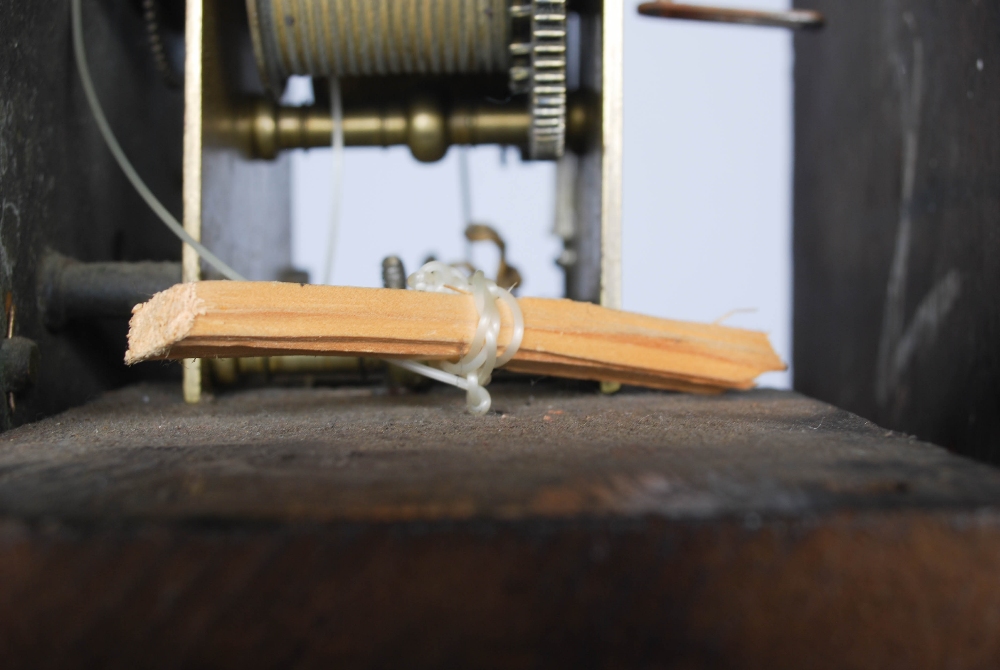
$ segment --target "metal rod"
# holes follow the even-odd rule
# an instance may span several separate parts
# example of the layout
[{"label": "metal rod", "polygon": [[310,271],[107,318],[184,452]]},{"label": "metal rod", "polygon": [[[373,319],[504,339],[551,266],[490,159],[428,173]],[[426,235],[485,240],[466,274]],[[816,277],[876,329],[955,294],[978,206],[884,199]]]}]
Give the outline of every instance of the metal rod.
[{"label": "metal rod", "polygon": [[40,265],[38,279],[39,305],[43,321],[49,329],[58,330],[74,319],[103,318],[127,318],[135,305],[148,300],[152,295],[181,281],[181,268],[178,262],[113,262],[83,263],[50,251],[44,257]]},{"label": "metal rod", "polygon": [[820,12],[807,10],[767,11],[724,8],[707,6],[680,4],[662,0],[640,4],[637,12],[646,16],[748,25],[797,29],[819,29],[825,24],[825,18]]},{"label": "metal rod", "polygon": [[[343,118],[344,146],[381,146],[408,145],[416,158],[427,163],[442,158],[449,146],[494,144],[526,147],[532,120],[530,113],[524,106],[497,106],[484,103],[458,102],[447,105],[431,98],[418,98],[406,104],[344,109]],[[280,107],[261,97],[250,109],[249,128],[252,153],[256,158],[271,159],[284,149],[330,146],[333,121],[330,110],[325,107]],[[585,96],[574,96],[569,99],[567,142],[575,148],[585,143],[589,124],[597,115],[591,109],[591,101]]]}]

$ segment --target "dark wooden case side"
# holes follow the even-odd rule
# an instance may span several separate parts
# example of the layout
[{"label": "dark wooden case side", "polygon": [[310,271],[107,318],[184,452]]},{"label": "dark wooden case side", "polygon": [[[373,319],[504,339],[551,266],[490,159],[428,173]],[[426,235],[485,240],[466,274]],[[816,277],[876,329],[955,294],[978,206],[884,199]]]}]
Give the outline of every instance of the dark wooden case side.
[{"label": "dark wooden case side", "polygon": [[[127,325],[121,320],[80,324],[52,333],[43,326],[37,303],[37,270],[48,248],[82,261],[179,260],[180,247],[127,181],[105,145],[85,100],[73,56],[70,3],[53,0],[6,0],[0,3],[0,173],[0,250],[0,295],[15,308],[14,334],[35,340],[41,350],[39,376],[33,388],[15,398],[15,410],[11,412],[9,398],[4,397],[0,429],[24,423],[83,402],[105,390],[138,378],[173,374],[173,368],[161,365],[129,370],[122,362]],[[120,143],[142,177],[172,213],[181,214],[181,136],[183,120],[183,89],[169,87],[155,67],[139,3],[126,0],[89,0],[83,3],[86,48],[97,92]],[[9,310],[0,313],[6,335]]]},{"label": "dark wooden case side", "polygon": [[891,428],[905,431],[974,457],[1000,464],[1000,122],[1000,5],[979,1],[945,5],[927,0],[881,0],[865,3],[822,1],[795,4],[820,9],[828,16],[825,32],[796,38],[794,261],[794,382],[796,390],[852,411]]}]

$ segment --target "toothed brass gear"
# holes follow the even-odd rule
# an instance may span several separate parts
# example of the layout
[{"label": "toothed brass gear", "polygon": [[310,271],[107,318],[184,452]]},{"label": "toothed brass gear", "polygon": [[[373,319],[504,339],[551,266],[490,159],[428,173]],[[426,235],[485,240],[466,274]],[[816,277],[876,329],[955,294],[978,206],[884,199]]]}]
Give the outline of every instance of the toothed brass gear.
[{"label": "toothed brass gear", "polygon": [[510,71],[510,87],[514,94],[528,94],[532,120],[528,148],[528,157],[537,160],[552,160],[562,157],[565,147],[567,104],[566,73],[567,47],[566,0],[531,0],[530,4],[517,4],[510,7],[512,34],[515,38],[510,47],[512,63]]}]

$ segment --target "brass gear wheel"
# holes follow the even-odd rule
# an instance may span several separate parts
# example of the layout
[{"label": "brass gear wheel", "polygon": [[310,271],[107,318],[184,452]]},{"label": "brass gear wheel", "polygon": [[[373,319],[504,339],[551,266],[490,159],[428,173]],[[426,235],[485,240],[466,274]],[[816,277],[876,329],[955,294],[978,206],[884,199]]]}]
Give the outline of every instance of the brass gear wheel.
[{"label": "brass gear wheel", "polygon": [[510,86],[513,93],[528,95],[532,120],[528,148],[528,158],[535,160],[555,160],[563,155],[565,147],[567,105],[566,70],[567,54],[566,39],[567,33],[566,0],[531,0],[530,4],[511,5],[512,34],[515,38],[510,47],[512,61],[510,72]]}]

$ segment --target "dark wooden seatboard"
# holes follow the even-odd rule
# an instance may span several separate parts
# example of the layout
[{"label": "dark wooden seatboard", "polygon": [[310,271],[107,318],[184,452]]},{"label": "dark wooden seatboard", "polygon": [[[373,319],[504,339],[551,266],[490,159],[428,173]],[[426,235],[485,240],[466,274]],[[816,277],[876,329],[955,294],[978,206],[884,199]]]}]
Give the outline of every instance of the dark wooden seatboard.
[{"label": "dark wooden seatboard", "polygon": [[19,666],[192,667],[468,666],[903,667],[986,667],[1000,661],[1000,472],[790,392],[758,391],[710,398],[637,391],[606,397],[588,387],[519,382],[493,384],[494,412],[480,419],[465,414],[463,395],[446,391],[399,395],[372,388],[248,390],[224,394],[198,406],[186,406],[173,386],[136,386],[0,437],[0,654]]}]

